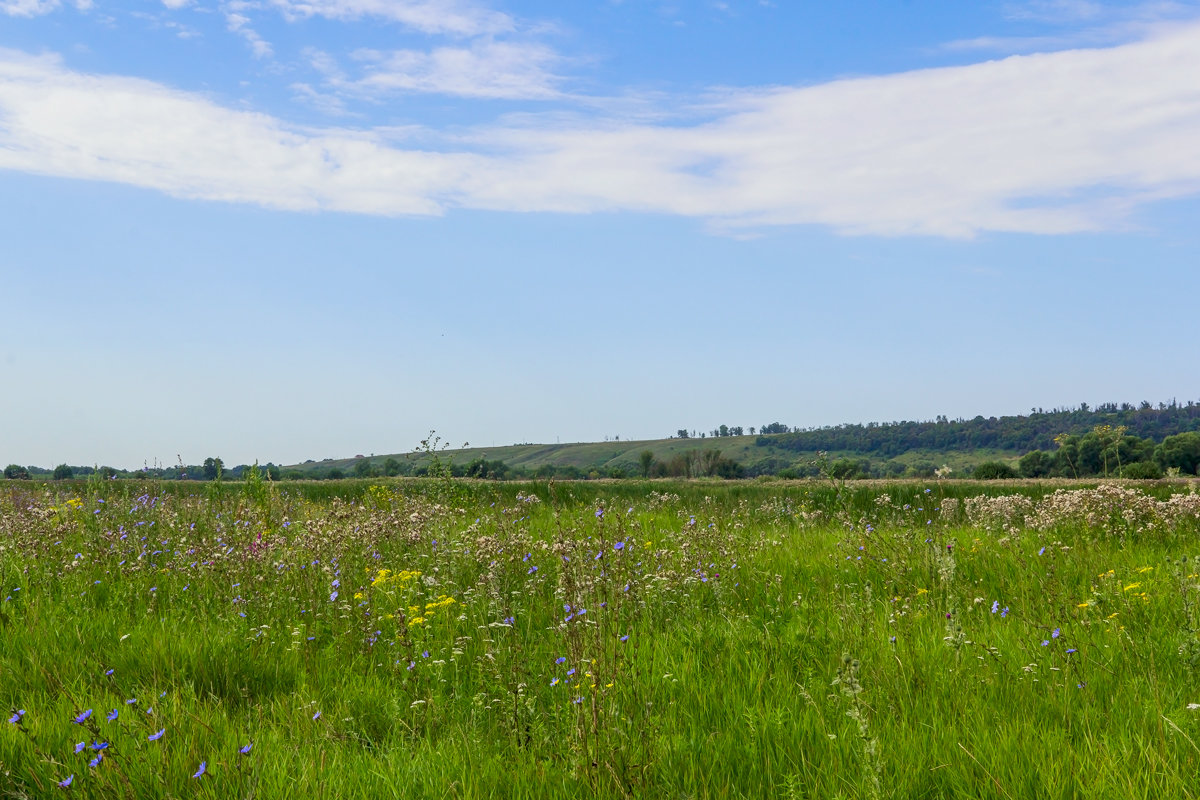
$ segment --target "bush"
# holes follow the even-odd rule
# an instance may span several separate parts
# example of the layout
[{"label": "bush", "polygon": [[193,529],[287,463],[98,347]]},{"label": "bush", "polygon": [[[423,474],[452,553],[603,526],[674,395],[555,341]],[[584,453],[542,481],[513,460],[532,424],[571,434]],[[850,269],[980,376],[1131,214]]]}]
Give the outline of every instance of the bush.
[{"label": "bush", "polygon": [[1010,466],[1002,462],[996,461],[982,463],[976,467],[973,473],[973,477],[978,480],[1014,479],[1019,477],[1017,471]]},{"label": "bush", "polygon": [[1137,480],[1156,480],[1163,478],[1163,473],[1160,467],[1153,462],[1147,461],[1141,461],[1125,466],[1122,470],[1122,477]]},{"label": "bush", "polygon": [[74,470],[68,465],[64,463],[56,467],[53,472],[53,480],[61,480],[72,479],[74,476]]},{"label": "bush", "polygon": [[16,464],[9,464],[4,470],[4,477],[7,479],[17,479],[28,480],[30,476],[28,471],[26,468]]}]

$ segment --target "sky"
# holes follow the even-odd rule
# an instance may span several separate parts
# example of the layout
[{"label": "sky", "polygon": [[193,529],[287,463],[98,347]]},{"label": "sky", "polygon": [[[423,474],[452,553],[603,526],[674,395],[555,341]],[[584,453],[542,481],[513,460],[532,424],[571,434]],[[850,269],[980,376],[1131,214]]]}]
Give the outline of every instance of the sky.
[{"label": "sky", "polygon": [[654,439],[689,429],[995,416],[1083,404],[1200,399],[1200,268],[1200,2],[1053,0],[771,0],[0,0],[0,463],[121,466],[298,461],[411,451],[432,430],[452,445]]}]

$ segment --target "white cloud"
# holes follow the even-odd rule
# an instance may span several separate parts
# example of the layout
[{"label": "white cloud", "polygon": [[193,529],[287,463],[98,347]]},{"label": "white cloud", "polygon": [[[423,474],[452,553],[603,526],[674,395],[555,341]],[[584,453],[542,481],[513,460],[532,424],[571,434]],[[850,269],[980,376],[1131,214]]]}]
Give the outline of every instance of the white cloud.
[{"label": "white cloud", "polygon": [[1111,48],[1017,57],[974,65],[832,82],[814,87],[747,91],[740,101],[728,93],[706,121],[673,125],[555,114],[529,115],[461,133],[299,128],[267,115],[230,110],[202,97],[141,80],[75,73],[52,60],[0,52],[0,168],[134,184],[180,196],[293,209],[326,209],[369,214],[434,214],[456,207],[536,212],[646,211],[704,218],[726,229],[813,223],[848,233],[967,236],[986,230],[1052,234],[1127,225],[1128,214],[1149,201],[1200,193],[1200,26],[1189,26],[1153,40]]},{"label": "white cloud", "polygon": [[354,20],[368,17],[388,20],[425,33],[467,36],[502,33],[514,30],[515,24],[511,16],[460,0],[267,0],[271,5],[277,8],[287,17],[293,19],[317,16],[340,20]]},{"label": "white cloud", "polygon": [[401,50],[384,53],[368,50],[357,51],[355,58],[366,65],[366,75],[354,82],[337,82],[338,88],[356,93],[375,95],[403,92],[439,93],[464,97],[516,99],[550,99],[561,96],[555,85],[561,80],[548,69],[560,59],[552,49],[539,44],[504,42],[480,39],[465,47],[440,47],[431,51]]}]

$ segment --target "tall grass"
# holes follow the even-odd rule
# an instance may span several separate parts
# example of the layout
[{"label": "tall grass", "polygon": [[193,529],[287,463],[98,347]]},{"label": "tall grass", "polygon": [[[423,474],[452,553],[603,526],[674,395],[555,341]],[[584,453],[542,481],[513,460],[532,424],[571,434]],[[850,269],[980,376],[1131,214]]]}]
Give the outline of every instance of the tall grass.
[{"label": "tall grass", "polygon": [[1194,797],[1200,757],[1200,565],[1200,504],[1189,493],[1061,487],[986,487],[993,500],[968,502],[982,487],[965,484],[660,483],[496,484],[444,480],[273,485],[254,478],[236,486],[83,482],[62,491],[30,484],[0,496],[0,749],[0,788],[5,796],[160,797]]}]

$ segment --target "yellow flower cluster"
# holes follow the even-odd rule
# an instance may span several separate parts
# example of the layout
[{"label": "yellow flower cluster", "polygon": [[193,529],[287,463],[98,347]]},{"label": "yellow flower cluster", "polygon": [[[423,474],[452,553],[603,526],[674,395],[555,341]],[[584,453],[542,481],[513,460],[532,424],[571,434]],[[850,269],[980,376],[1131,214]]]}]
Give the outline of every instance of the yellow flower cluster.
[{"label": "yellow flower cluster", "polygon": [[421,572],[410,570],[405,570],[395,573],[388,569],[378,569],[376,577],[371,580],[371,585],[380,588],[392,585],[399,589],[403,589],[410,583],[421,576]]}]

